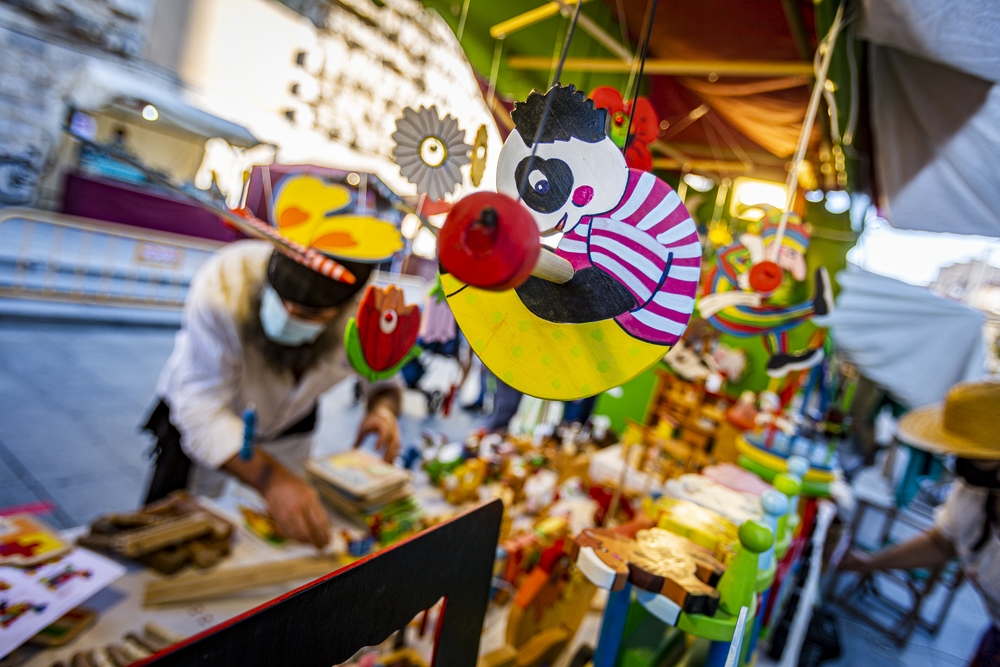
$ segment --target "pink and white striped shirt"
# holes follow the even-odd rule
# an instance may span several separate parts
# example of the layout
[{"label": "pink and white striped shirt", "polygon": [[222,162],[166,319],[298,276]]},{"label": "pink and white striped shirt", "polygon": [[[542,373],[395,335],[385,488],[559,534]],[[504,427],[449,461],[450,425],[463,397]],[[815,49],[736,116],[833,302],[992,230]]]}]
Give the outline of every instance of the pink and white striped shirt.
[{"label": "pink and white striped shirt", "polygon": [[592,266],[602,269],[626,287],[640,306],[613,319],[628,333],[643,341],[663,345],[674,345],[685,329],[692,313],[700,275],[701,247],[695,225],[683,203],[671,187],[650,173],[630,169],[625,193],[620,203],[612,210],[599,216],[585,217],[559,241],[556,253],[571,262],[576,270]]}]

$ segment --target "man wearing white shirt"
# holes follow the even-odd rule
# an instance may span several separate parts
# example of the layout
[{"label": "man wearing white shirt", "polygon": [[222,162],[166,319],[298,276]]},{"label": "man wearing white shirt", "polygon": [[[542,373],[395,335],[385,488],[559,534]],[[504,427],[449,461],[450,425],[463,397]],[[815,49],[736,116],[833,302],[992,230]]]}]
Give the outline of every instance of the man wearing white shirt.
[{"label": "man wearing white shirt", "polygon": [[[299,476],[310,453],[319,396],[353,373],[342,342],[346,320],[356,311],[358,296],[371,272],[373,265],[339,260],[357,277],[352,285],[334,281],[276,251],[267,241],[238,241],[217,252],[192,279],[174,349],[162,372],[156,390],[161,399],[145,427],[157,438],[155,468],[146,502],[152,502],[182,487],[201,495],[218,495],[229,475],[258,490],[266,502],[272,517],[287,537],[324,547],[330,537],[328,520],[315,491]],[[368,390],[367,414],[361,424],[356,444],[368,433],[375,433],[386,460],[392,462],[399,447],[397,415],[401,396],[397,385],[381,385]],[[251,403],[256,409],[256,446],[250,459],[240,458],[244,431],[243,412]]]}]

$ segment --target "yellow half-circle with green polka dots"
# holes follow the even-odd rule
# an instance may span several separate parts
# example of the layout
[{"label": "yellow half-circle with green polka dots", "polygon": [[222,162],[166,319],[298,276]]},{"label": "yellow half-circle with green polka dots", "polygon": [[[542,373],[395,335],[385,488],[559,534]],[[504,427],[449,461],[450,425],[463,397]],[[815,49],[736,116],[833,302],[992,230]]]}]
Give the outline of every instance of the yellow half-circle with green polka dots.
[{"label": "yellow half-circle with green polka dots", "polygon": [[626,333],[612,320],[578,324],[554,323],[540,318],[525,307],[514,290],[496,292],[470,287],[447,274],[442,276],[442,285],[454,316],[473,349],[488,368],[503,381],[528,395],[551,400],[572,400],[592,396],[625,383],[655,364],[670,348],[637,340]]}]

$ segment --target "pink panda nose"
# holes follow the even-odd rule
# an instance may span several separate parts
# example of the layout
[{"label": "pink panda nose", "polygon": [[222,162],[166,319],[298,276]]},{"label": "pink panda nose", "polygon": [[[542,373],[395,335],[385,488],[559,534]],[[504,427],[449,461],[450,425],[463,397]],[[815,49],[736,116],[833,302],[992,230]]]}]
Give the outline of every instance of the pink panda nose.
[{"label": "pink panda nose", "polygon": [[578,207],[583,207],[591,201],[594,195],[593,187],[584,185],[578,188],[574,191],[572,199],[574,205]]}]

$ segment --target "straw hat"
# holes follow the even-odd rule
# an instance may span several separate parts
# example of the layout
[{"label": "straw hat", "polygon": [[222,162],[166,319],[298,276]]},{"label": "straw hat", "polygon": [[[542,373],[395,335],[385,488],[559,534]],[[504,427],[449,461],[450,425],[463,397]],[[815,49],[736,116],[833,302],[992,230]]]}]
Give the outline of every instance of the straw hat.
[{"label": "straw hat", "polygon": [[899,422],[899,439],[910,445],[936,454],[951,455],[967,458],[1000,460],[1000,382],[980,382],[956,384],[949,392],[944,403],[923,407],[906,413]]}]

